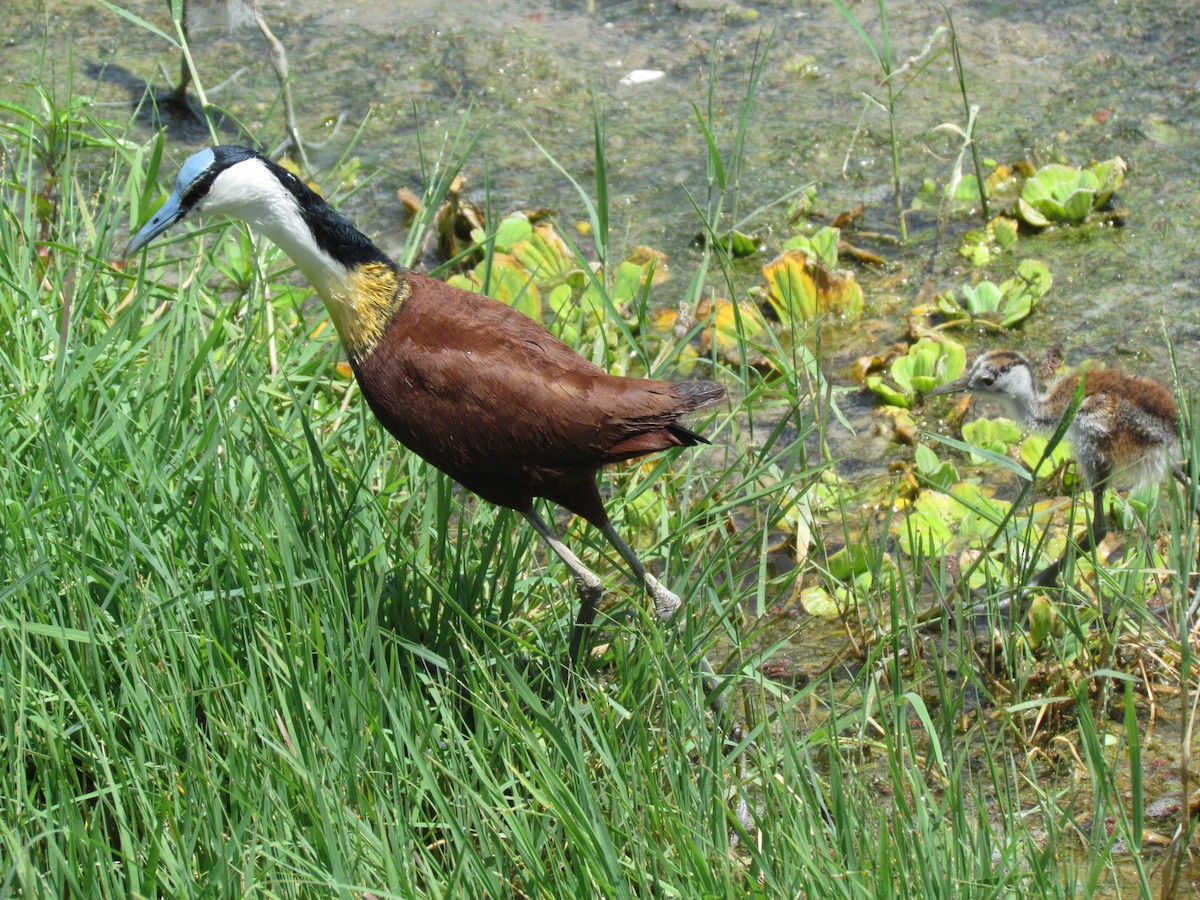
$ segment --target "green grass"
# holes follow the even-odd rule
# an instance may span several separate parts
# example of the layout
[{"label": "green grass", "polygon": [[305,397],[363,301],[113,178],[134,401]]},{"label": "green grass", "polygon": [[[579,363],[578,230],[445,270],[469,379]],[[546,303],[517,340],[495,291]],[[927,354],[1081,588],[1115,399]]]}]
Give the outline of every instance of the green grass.
[{"label": "green grass", "polygon": [[[784,640],[806,641],[808,625],[781,633],[753,615],[788,597],[801,570],[774,574],[767,551],[785,509],[819,474],[806,448],[822,440],[834,410],[799,341],[794,372],[769,380],[747,365],[719,370],[736,399],[704,426],[715,447],[606,475],[614,511],[650,490],[663,498],[652,519],[614,517],[687,603],[684,635],[660,632],[594,532],[573,522],[567,539],[612,582],[602,653],[570,696],[555,690],[576,602],[565,572],[516,516],[480,504],[396,445],[373,420],[338,364],[340,347],[283,256],[230,228],[174,235],[122,270],[110,263],[174,166],[160,146],[117,141],[120,128],[27,101],[23,127],[6,131],[0,224],[0,439],[3,444],[0,619],[0,896],[561,897],[1073,897],[1095,884],[1138,892],[1149,866],[1111,855],[1114,840],[1136,845],[1142,818],[1121,774],[1142,757],[1137,711],[1115,650],[1128,629],[1161,642],[1183,689],[1191,689],[1188,594],[1177,590],[1162,619],[1131,602],[1123,624],[1072,620],[1068,630],[1112,629],[1061,681],[1036,682],[1032,654],[1013,628],[1001,672],[987,672],[962,618],[944,615],[938,641],[913,624],[931,599],[954,597],[935,559],[885,565],[846,626],[862,651],[799,688],[770,681],[757,668]],[[701,111],[711,193],[696,205],[709,238],[699,269],[719,272],[731,297],[744,288],[717,240],[735,203],[739,157],[758,75],[746,87],[730,141]],[[740,730],[727,739],[710,721],[694,658],[705,650],[726,676]],[[1171,565],[1187,573],[1195,563],[1194,503],[1175,490],[1166,527]],[[596,224],[606,231],[603,129],[597,124]],[[456,163],[440,156],[425,174],[435,200]],[[610,364],[658,358],[641,347],[606,346]],[[1044,713],[1077,756],[1037,736]],[[881,560],[886,537],[867,538]]]}]

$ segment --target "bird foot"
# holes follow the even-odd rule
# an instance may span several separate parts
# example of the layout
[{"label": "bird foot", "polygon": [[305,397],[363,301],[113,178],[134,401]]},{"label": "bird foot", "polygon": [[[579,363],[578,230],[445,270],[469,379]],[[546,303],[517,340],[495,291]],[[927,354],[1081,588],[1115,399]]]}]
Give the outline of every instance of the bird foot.
[{"label": "bird foot", "polygon": [[654,601],[656,618],[665,623],[671,621],[682,605],[681,599],[675,594],[647,573],[646,580],[646,585]]},{"label": "bird foot", "polygon": [[600,578],[589,571],[586,576],[579,575],[574,578],[576,592],[582,603],[589,607],[595,607],[603,595],[603,584]]}]

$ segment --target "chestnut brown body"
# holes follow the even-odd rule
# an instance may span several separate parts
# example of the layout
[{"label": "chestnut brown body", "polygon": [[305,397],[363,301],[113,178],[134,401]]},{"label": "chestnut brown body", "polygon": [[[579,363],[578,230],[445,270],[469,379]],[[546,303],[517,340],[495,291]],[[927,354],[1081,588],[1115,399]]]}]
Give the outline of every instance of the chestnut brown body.
[{"label": "chestnut brown body", "polygon": [[536,496],[548,499],[598,525],[608,521],[596,484],[596,472],[604,465],[666,449],[697,444],[705,439],[677,423],[680,416],[723,398],[725,388],[713,382],[674,382],[614,376],[589,362],[528,317],[499,302],[416,273],[400,270],[403,297],[380,339],[364,358],[351,362],[365,398],[382,424],[404,445],[484,499],[526,513]]}]

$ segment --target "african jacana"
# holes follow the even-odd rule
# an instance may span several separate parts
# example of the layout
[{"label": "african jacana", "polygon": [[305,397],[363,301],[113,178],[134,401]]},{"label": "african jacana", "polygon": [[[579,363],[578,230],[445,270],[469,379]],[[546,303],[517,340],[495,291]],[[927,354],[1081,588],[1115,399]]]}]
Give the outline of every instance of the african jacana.
[{"label": "african jacana", "polygon": [[678,596],[654,578],[611,525],[596,483],[597,471],[606,464],[707,441],[678,423],[681,416],[723,400],[726,388],[716,382],[678,382],[614,376],[583,358],[529,317],[494,299],[456,288],[399,266],[293,174],[251,149],[218,145],[192,155],[181,167],[173,194],[131,240],[124,254],[130,257],[171,226],[188,217],[222,215],[247,222],[267,236],[291,258],[321,296],[343,344],[366,401],[383,426],[405,446],[484,499],[522,514],[573,572],[581,603],[570,645],[570,660],[577,661],[583,632],[592,621],[602,592],[602,581],[577,558],[533,507],[535,498],[549,499],[597,526],[653,597],[657,618],[668,622],[682,604]]},{"label": "african jacana", "polygon": [[[1133,376],[1111,368],[1070,374],[1054,382],[1045,393],[1039,392],[1033,366],[1023,354],[1009,350],[995,350],[981,354],[961,378],[928,392],[927,396],[967,391],[982,399],[998,403],[1007,416],[1039,432],[1053,432],[1072,403],[1081,376],[1084,380],[1083,397],[1067,432],[1075,458],[1093,498],[1094,511],[1090,530],[1078,547],[1086,553],[1108,533],[1102,494],[1113,482],[1141,486],[1161,481],[1177,444],[1178,413],[1175,398],[1167,388],[1152,379]],[[1066,556],[1036,574],[1032,584],[1045,587],[1054,585]]]}]

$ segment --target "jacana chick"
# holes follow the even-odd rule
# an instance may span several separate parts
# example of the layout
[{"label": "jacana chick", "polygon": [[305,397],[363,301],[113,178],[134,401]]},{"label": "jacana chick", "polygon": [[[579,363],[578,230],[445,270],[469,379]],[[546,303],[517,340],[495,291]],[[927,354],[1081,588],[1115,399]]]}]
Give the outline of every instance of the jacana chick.
[{"label": "jacana chick", "polygon": [[569,647],[572,664],[577,660],[583,632],[592,621],[602,592],[602,581],[578,559],[534,508],[534,498],[549,499],[597,526],[652,596],[657,617],[668,622],[682,604],[678,596],[653,577],[610,523],[595,480],[599,469],[606,464],[707,441],[679,423],[680,416],[722,401],[726,389],[716,382],[678,382],[614,376],[588,361],[527,316],[496,300],[457,288],[399,266],[297,177],[252,149],[218,145],[192,155],[181,167],[174,192],[131,240],[124,255],[131,256],[181,219],[220,216],[244,221],[267,236],[291,258],[322,298],[346,351],[365,400],[384,427],[405,446],[485,500],[520,512],[573,572],[581,604]]},{"label": "jacana chick", "polygon": [[[1066,433],[1087,487],[1092,491],[1094,509],[1091,528],[1078,547],[1085,553],[1101,541],[1108,532],[1103,500],[1104,489],[1120,482],[1137,488],[1162,481],[1177,446],[1178,411],[1173,393],[1158,382],[1110,368],[1070,374],[1054,382],[1045,393],[1040,393],[1032,364],[1023,354],[1009,350],[994,350],[979,355],[963,377],[929,392],[926,397],[965,391],[1000,405],[1007,416],[1038,432],[1053,432],[1072,403],[1081,376],[1084,380],[1083,398]],[[1065,561],[1065,556],[1033,577],[1034,586],[1053,586]]]}]

